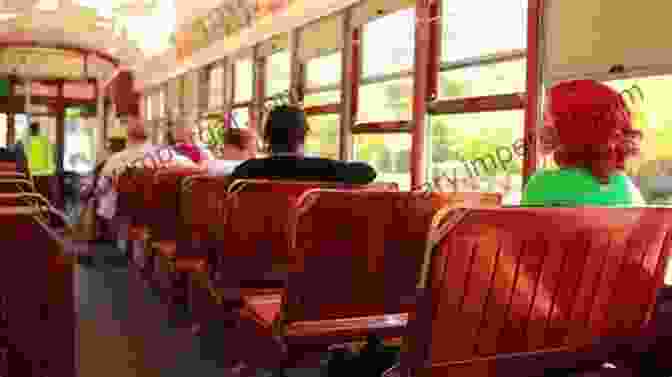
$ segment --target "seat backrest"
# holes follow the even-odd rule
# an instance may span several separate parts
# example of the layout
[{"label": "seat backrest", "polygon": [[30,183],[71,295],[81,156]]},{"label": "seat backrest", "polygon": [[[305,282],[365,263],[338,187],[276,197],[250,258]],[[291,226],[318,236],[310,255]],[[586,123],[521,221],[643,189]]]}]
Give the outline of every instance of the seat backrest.
[{"label": "seat backrest", "polygon": [[[131,216],[133,223],[146,225],[152,221],[152,212],[148,205],[152,200],[152,192],[154,179],[157,169],[147,168],[129,168],[124,175],[126,178],[123,183],[125,187],[124,188],[125,199],[123,201],[123,205],[129,216]],[[119,179],[120,186],[123,180]]]},{"label": "seat backrest", "polygon": [[296,241],[293,253],[297,259],[297,272],[290,275],[287,292],[286,319],[292,321],[335,319],[374,315],[395,314],[413,311],[416,286],[431,232],[434,219],[438,209],[424,193],[326,190],[312,190],[304,196],[302,207],[297,210]]},{"label": "seat backrest", "polygon": [[291,247],[293,236],[293,227],[291,221],[295,215],[295,209],[304,189],[298,189],[294,194],[283,191],[248,191],[244,190],[230,195],[229,203],[225,205],[227,221],[223,231],[224,247],[220,250],[221,269],[232,282],[243,280],[250,281],[260,281],[274,271],[282,271],[286,268],[295,265],[294,256]]},{"label": "seat backrest", "polygon": [[224,228],[226,217],[221,207],[227,202],[228,195],[227,190],[232,181],[231,177],[223,176],[193,175],[185,178],[182,182],[179,205],[185,233],[181,238],[186,241],[213,241],[217,238],[222,238],[222,232]]},{"label": "seat backrest", "polygon": [[634,336],[652,313],[657,289],[662,285],[665,262],[672,246],[672,208],[499,208],[465,210],[463,217],[455,216],[444,224],[445,235],[432,257],[426,280],[426,298],[420,306],[409,342],[415,363],[429,363],[470,375],[466,363],[475,368],[483,367],[487,356],[526,352],[546,351],[556,348],[581,346],[589,343],[599,336]]},{"label": "seat backrest", "polygon": [[322,182],[314,181],[310,182],[304,181],[272,180],[252,179],[241,179],[235,181],[231,186],[231,192],[244,191],[283,191],[293,195],[312,189],[317,188],[349,190],[378,191],[398,191],[398,185],[395,183],[378,182],[367,185],[355,185],[336,182]]},{"label": "seat backrest", "polygon": [[[0,265],[0,294],[9,344],[13,346],[19,355],[23,353],[23,358],[32,362],[34,374],[75,375],[75,327],[74,270],[72,261],[63,254],[63,244],[44,222],[40,221],[38,216],[41,211],[34,207],[26,206],[16,206],[12,207],[0,206],[0,226],[3,230],[1,240],[4,252],[3,261]],[[55,343],[43,341],[46,333]],[[38,372],[40,366],[43,370]]]},{"label": "seat backrest", "polygon": [[151,211],[151,216],[147,215],[151,222],[149,224],[153,235],[157,237],[156,239],[170,239],[175,240],[178,234],[181,229],[182,219],[180,212],[180,203],[181,181],[187,177],[201,173],[200,169],[181,167],[172,167],[159,170],[155,173],[151,196],[146,202],[146,210]]}]

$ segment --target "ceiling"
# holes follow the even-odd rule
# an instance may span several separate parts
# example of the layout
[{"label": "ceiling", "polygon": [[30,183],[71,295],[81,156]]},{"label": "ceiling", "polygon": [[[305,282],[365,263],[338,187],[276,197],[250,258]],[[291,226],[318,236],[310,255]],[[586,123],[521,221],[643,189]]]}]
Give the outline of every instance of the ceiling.
[{"label": "ceiling", "polygon": [[[11,47],[38,47],[59,48],[88,53],[98,58],[89,60],[89,73],[109,73],[115,69],[111,62],[124,67],[132,67],[152,56],[158,55],[172,47],[171,36],[175,29],[176,17],[175,0],[0,0],[0,49]],[[0,71],[8,69],[1,66],[4,62],[0,62]],[[96,65],[107,65],[113,67],[98,67]],[[197,6],[200,0],[192,0]],[[183,10],[186,2],[181,1]],[[207,1],[200,1],[202,6]]]}]

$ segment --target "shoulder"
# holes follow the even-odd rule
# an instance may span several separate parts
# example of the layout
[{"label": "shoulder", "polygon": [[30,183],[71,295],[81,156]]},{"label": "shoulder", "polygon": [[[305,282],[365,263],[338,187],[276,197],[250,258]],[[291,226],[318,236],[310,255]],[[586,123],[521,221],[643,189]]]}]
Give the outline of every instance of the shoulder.
[{"label": "shoulder", "polygon": [[524,204],[539,203],[544,202],[546,194],[553,185],[557,184],[558,178],[562,176],[562,172],[560,170],[550,169],[540,169],[533,174],[525,185],[523,192],[521,202]]}]

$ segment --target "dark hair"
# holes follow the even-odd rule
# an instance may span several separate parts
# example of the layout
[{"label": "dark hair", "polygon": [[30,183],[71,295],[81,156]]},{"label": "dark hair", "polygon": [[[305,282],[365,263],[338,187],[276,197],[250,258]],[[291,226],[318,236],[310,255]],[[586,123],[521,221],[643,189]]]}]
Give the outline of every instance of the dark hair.
[{"label": "dark hair", "polygon": [[309,133],[309,128],[304,111],[298,107],[290,105],[282,105],[276,107],[270,111],[264,130],[264,141],[269,149],[274,152],[294,152],[305,142],[305,136]]},{"label": "dark hair", "polygon": [[241,150],[245,150],[249,149],[250,143],[254,141],[255,138],[253,133],[249,129],[231,128],[227,128],[225,131],[225,140],[226,144],[232,145],[236,147]]},{"label": "dark hair", "polygon": [[108,139],[108,147],[111,153],[117,153],[123,151],[126,147],[126,140],[123,138],[117,138],[113,137]]},{"label": "dark hair", "polygon": [[33,135],[34,136],[39,134],[40,128],[39,123],[35,122],[34,122],[30,124],[30,129],[31,135]]}]

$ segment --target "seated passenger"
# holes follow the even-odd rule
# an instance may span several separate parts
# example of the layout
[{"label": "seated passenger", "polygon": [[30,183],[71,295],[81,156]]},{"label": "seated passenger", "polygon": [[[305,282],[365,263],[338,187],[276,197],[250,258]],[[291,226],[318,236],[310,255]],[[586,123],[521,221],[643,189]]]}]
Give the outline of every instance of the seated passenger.
[{"label": "seated passenger", "polygon": [[561,83],[550,89],[549,106],[545,115],[547,123],[543,130],[542,141],[546,153],[551,153],[559,169],[542,169],[531,177],[523,192],[522,205],[591,206],[628,206],[645,204],[639,191],[624,171],[626,160],[639,152],[640,131],[633,129],[631,115],[621,95],[606,85],[590,80],[580,80]]},{"label": "seated passenger", "polygon": [[366,163],[356,162],[349,162],[313,157],[305,157],[304,152],[304,143],[308,127],[304,112],[300,108],[284,105],[272,110],[266,123],[265,130],[265,140],[270,148],[271,156],[267,158],[253,159],[246,161],[235,169],[232,175],[236,178],[244,178],[253,179],[258,178],[313,181],[322,181],[339,182],[351,184],[368,184],[376,178],[376,171]]},{"label": "seated passenger", "polygon": [[227,128],[224,138],[224,144],[219,147],[218,154],[218,159],[210,161],[207,166],[208,174],[213,175],[231,175],[235,168],[247,160],[254,158],[256,154],[256,135],[251,131],[247,129],[233,128]]},{"label": "seated passenger", "polygon": [[204,164],[208,161],[213,159],[212,153],[207,149],[194,142],[194,133],[193,129],[182,124],[180,124],[175,126],[169,134],[168,143],[172,143],[174,151],[179,154],[190,159],[194,163],[199,165]]},{"label": "seated passenger", "polygon": [[138,118],[134,116],[129,116],[126,121],[127,125],[127,144],[124,150],[109,157],[100,174],[105,177],[112,177],[116,176],[132,164],[157,165],[160,163],[171,164],[176,164],[193,167],[195,165],[188,159],[181,156],[165,157],[160,154],[160,149],[149,141],[144,126]]}]

